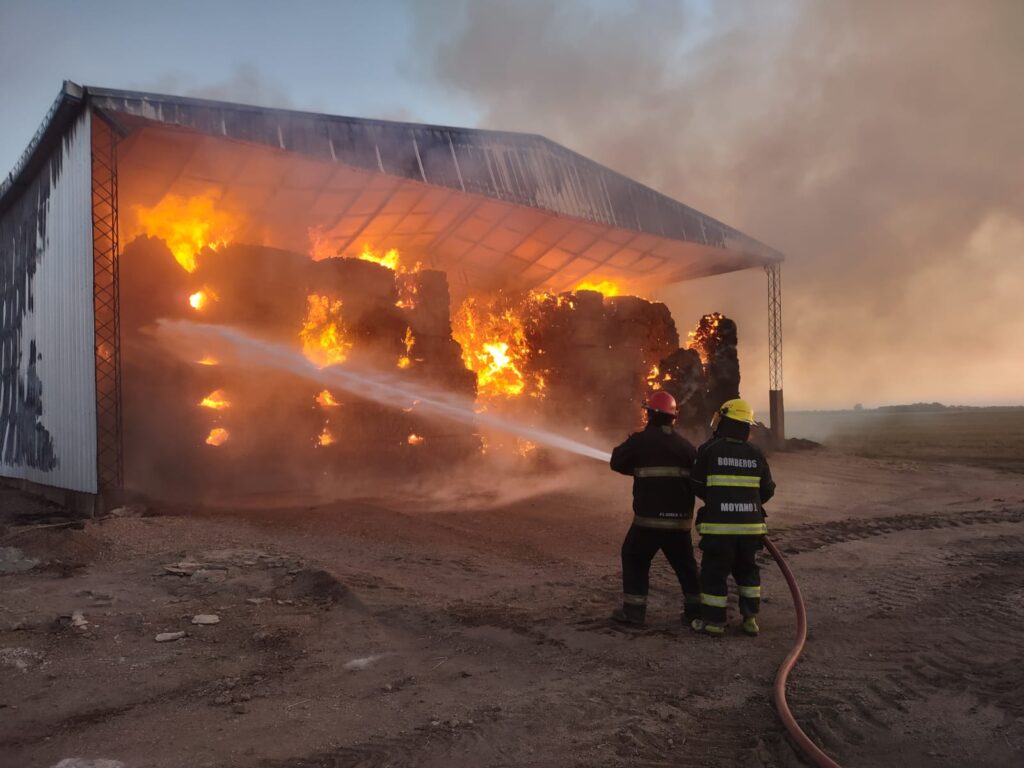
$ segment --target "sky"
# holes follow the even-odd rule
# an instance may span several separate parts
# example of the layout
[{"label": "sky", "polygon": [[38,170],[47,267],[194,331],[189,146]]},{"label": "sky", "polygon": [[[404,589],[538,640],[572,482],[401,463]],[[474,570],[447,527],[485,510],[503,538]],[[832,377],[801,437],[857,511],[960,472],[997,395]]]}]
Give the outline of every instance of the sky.
[{"label": "sky", "polygon": [[[0,0],[0,174],[13,167],[66,78],[85,84],[215,98],[331,113],[538,132],[719,219],[784,252],[784,387],[789,408],[830,408],[918,401],[976,404],[1024,404],[1024,138],[1024,3],[1017,0],[865,0],[595,1],[579,0],[384,0],[361,2],[83,2]],[[744,387],[759,404],[766,389],[766,282],[755,270],[665,288],[661,293],[683,330],[705,311],[721,310],[739,321]]]}]

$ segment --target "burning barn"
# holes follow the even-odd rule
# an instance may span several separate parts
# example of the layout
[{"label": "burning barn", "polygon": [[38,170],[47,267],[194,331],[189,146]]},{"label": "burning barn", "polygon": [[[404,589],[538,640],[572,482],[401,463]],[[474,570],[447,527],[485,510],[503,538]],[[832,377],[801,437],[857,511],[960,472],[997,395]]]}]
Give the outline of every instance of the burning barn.
[{"label": "burning barn", "polygon": [[618,433],[637,422],[637,403],[649,389],[665,388],[680,401],[683,423],[697,429],[717,403],[736,394],[739,377],[736,324],[718,314],[673,319],[666,305],[640,298],[667,283],[756,267],[769,273],[772,427],[781,434],[779,254],[738,231],[539,136],[347,118],[65,84],[46,120],[0,191],[0,257],[4,300],[1,475],[92,498],[116,496],[126,487],[153,492],[218,484],[237,488],[332,473],[361,473],[397,462],[406,469],[498,450],[529,454],[530,442],[426,417],[414,400],[387,403],[319,386],[297,372],[252,369],[209,348],[185,357],[169,353],[158,329],[168,321],[202,321],[294,348],[318,366],[355,366],[465,397],[481,412],[497,412],[526,423],[558,423],[566,432]]}]

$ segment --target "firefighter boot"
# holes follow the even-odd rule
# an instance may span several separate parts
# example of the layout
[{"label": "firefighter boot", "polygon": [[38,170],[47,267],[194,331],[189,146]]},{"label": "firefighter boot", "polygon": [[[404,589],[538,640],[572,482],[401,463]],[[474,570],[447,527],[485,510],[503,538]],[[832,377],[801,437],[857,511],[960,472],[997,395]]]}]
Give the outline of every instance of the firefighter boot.
[{"label": "firefighter boot", "polygon": [[614,610],[611,616],[612,620],[618,623],[639,626],[645,623],[646,606],[628,603],[623,603],[622,607]]},{"label": "firefighter boot", "polygon": [[725,631],[725,627],[719,624],[711,623],[699,618],[693,620],[690,624],[690,628],[694,631],[701,634],[705,634],[717,637],[724,635]]},{"label": "firefighter boot", "polygon": [[742,631],[749,636],[757,636],[759,633],[759,627],[757,621],[756,616],[751,615],[745,617],[742,624]]}]

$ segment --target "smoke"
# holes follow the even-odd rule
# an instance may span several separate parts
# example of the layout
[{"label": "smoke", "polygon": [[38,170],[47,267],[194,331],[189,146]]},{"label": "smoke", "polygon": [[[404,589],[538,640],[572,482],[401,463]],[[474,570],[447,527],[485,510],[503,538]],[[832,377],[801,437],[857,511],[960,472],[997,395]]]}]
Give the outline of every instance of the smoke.
[{"label": "smoke", "polygon": [[[250,62],[237,63],[230,77],[211,83],[199,83],[193,78],[187,75],[176,73],[167,73],[149,82],[135,86],[139,90],[197,98],[216,100],[283,109],[294,109],[298,108],[285,86],[262,75],[258,68]],[[311,108],[309,104],[301,108]]]},{"label": "smoke", "polygon": [[[1016,0],[921,0],[896,4],[873,0],[706,3],[650,2],[597,5],[580,0],[504,2],[450,0],[445,4],[412,4],[425,76],[477,107],[484,126],[541,133],[743,230],[784,252],[784,322],[787,404],[820,407],[904,400],[939,399],[982,403],[1024,401],[1024,315],[1017,306],[1024,283],[1024,187],[1020,180],[1021,128],[1024,123],[1024,5]],[[662,296],[679,318],[717,309],[735,318],[743,331],[744,391],[756,400],[767,387],[764,369],[765,284],[762,274],[720,277],[669,289]]]}]

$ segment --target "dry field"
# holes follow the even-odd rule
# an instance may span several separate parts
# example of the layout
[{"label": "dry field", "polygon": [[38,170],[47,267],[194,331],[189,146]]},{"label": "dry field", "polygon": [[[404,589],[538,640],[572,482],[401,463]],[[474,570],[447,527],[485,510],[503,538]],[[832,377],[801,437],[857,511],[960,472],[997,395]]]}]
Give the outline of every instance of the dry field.
[{"label": "dry field", "polygon": [[787,414],[787,430],[790,435],[824,442],[834,450],[870,457],[897,457],[921,461],[963,463],[999,467],[1024,473],[1024,408],[994,409],[905,413],[881,413],[872,411],[818,412],[799,412]]},{"label": "dry field", "polygon": [[[695,636],[678,625],[678,597],[665,562],[655,561],[649,625],[640,631],[616,630],[605,618],[619,598],[618,548],[629,519],[629,482],[596,465],[581,467],[561,489],[521,478],[516,500],[449,497],[443,502],[413,493],[256,511],[161,509],[158,515],[91,521],[81,528],[28,528],[62,518],[15,491],[0,492],[0,543],[39,561],[31,571],[0,575],[0,765],[48,768],[67,758],[107,759],[127,767],[530,766],[801,766],[769,703],[771,681],[792,640],[794,614],[777,569],[766,561],[763,633],[756,641],[734,632],[720,640]],[[960,448],[909,442],[908,427],[896,424],[858,444],[772,457],[781,492],[769,507],[772,535],[791,561],[809,604],[812,637],[791,685],[791,706],[809,733],[845,766],[1010,766],[1024,763],[1024,475],[1006,468],[1021,459],[1020,432],[987,437],[966,419],[957,426],[922,421],[917,428],[956,433]],[[217,625],[192,624],[198,614],[217,614]],[[180,640],[157,643],[157,634],[184,631]]]}]

